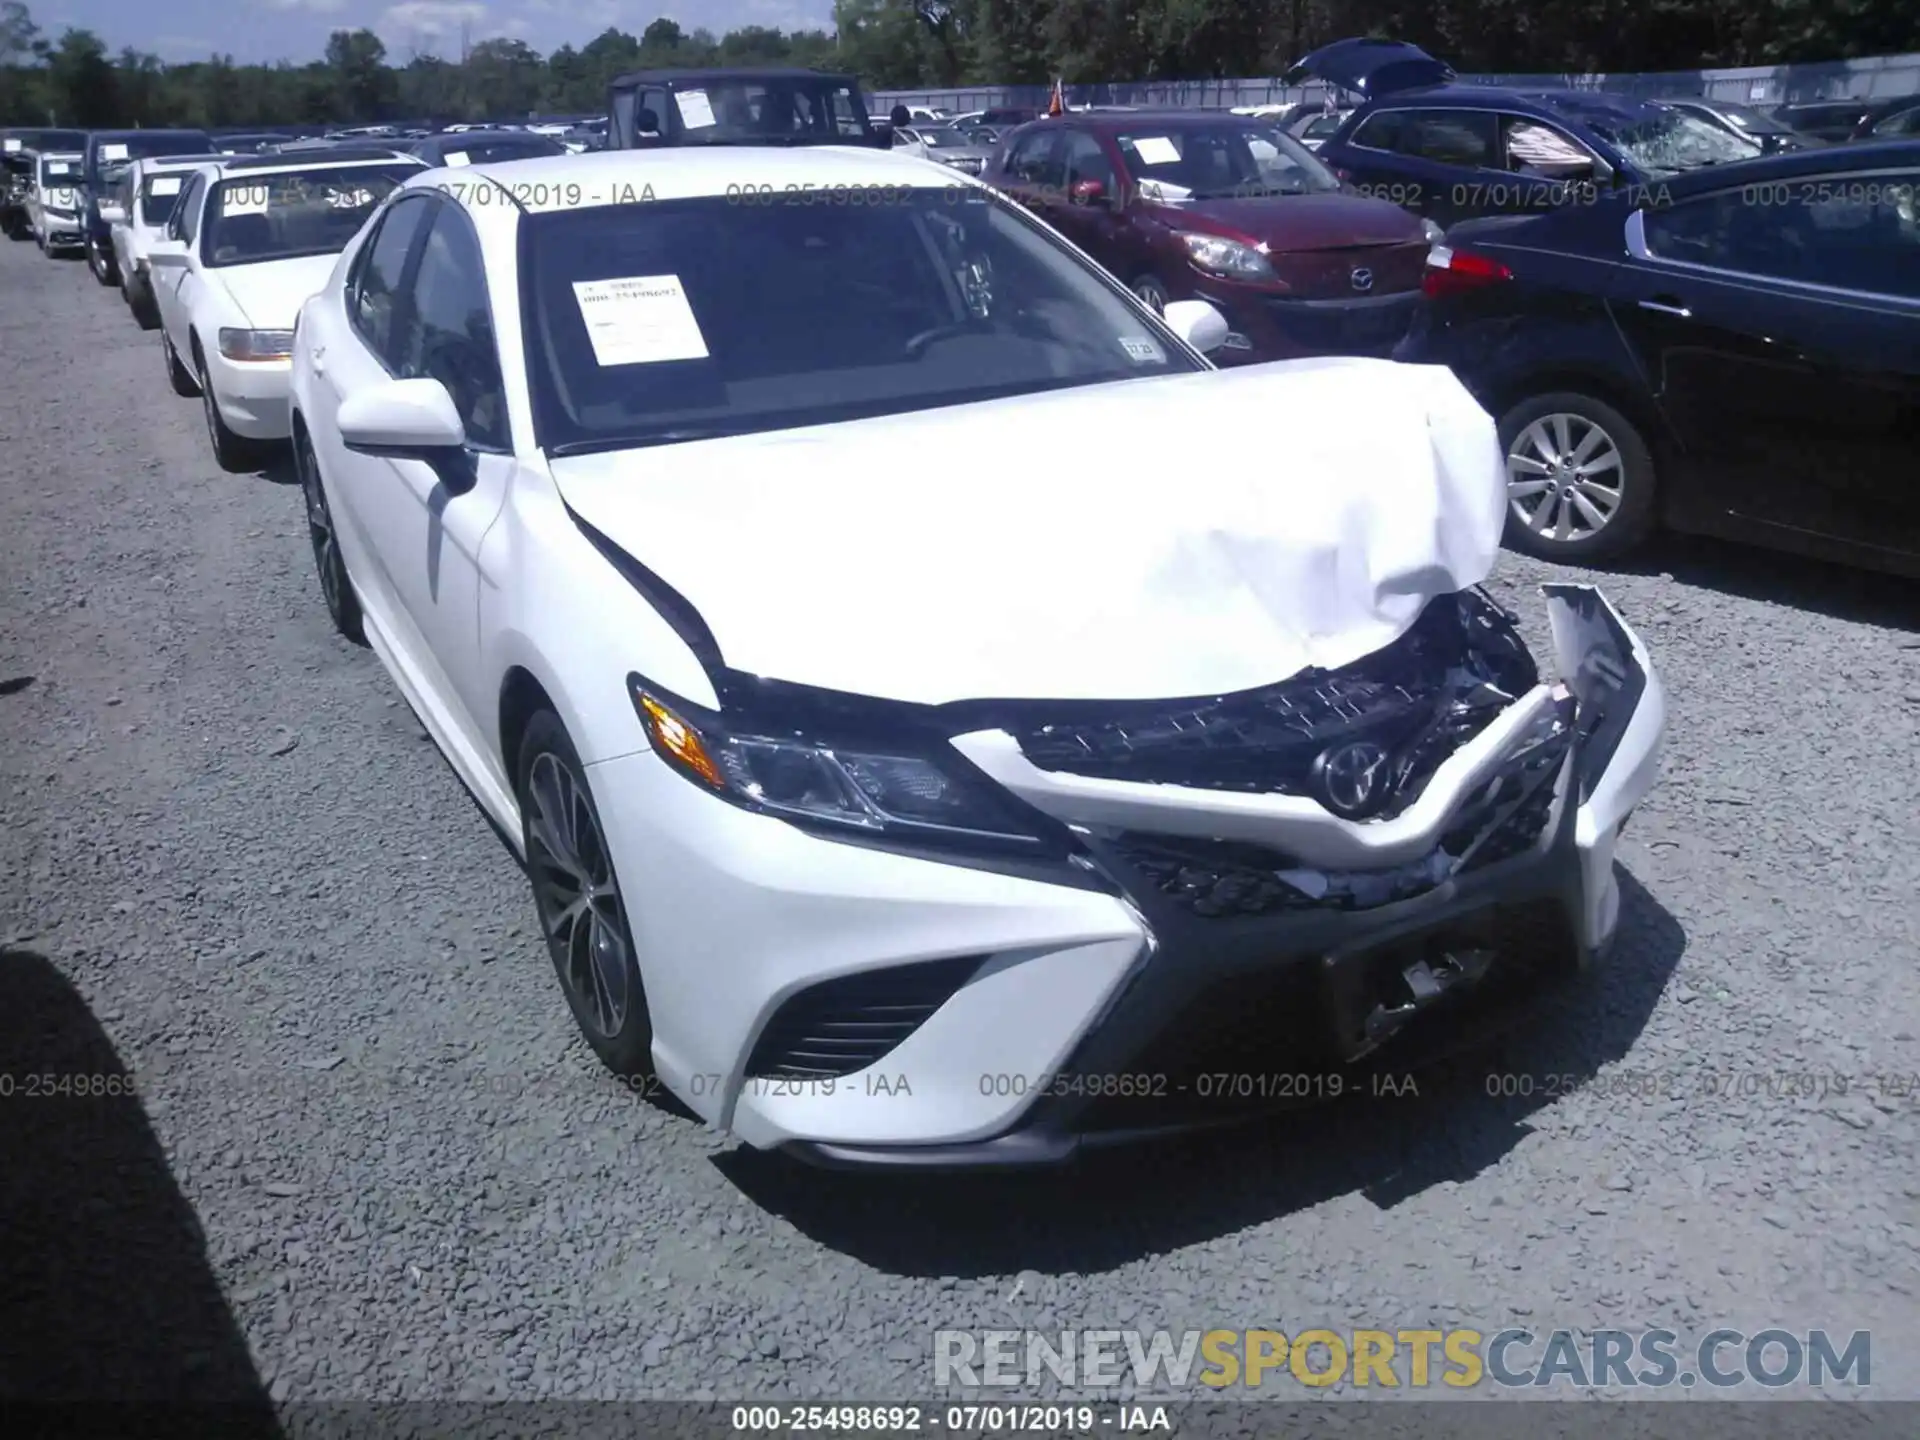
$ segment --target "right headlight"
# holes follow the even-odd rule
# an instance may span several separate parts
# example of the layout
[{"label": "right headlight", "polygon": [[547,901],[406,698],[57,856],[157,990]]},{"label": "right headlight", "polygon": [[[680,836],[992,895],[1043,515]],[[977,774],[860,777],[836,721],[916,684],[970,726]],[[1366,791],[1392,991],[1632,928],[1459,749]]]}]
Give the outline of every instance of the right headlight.
[{"label": "right headlight", "polygon": [[1039,849],[1046,843],[1012,801],[950,749],[944,756],[927,747],[855,741],[842,745],[766,723],[743,723],[661,695],[636,674],[628,677],[629,697],[655,751],[679,774],[733,804],[795,821],[877,837],[971,842]]},{"label": "right headlight", "polygon": [[1180,238],[1194,264],[1203,270],[1229,278],[1248,281],[1273,281],[1277,278],[1265,254],[1251,246],[1228,238],[1193,232],[1180,232]]}]

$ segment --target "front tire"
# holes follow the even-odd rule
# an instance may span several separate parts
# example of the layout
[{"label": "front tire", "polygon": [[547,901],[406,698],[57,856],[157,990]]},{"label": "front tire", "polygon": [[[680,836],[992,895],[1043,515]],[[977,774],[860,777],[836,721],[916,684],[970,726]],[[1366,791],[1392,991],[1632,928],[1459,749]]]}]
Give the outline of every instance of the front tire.
[{"label": "front tire", "polygon": [[161,335],[163,354],[169,382],[175,394],[184,398],[195,398],[200,392],[193,374],[180,358],[169,336],[162,329]]},{"label": "front tire", "polygon": [[652,1074],[651,1023],[624,905],[597,810],[578,754],[557,714],[543,709],[531,718],[521,742],[515,773],[528,875],[551,960],[582,1036],[609,1071],[626,1078]]},{"label": "front tire", "polygon": [[153,331],[161,326],[156,302],[149,283],[143,279],[137,278],[126,283],[125,288],[129,307],[139,327],[145,331]]},{"label": "front tire", "polygon": [[340,634],[355,644],[365,644],[363,614],[349,578],[315,455],[307,437],[297,431],[293,443],[294,461],[306,506],[311,541],[323,599],[333,623]]},{"label": "front tire", "polygon": [[217,463],[228,473],[250,473],[262,468],[265,447],[261,443],[239,435],[228,426],[221,415],[204,356],[195,342],[197,382],[212,450]]},{"label": "front tire", "polygon": [[119,283],[116,265],[111,256],[96,243],[89,240],[86,245],[89,268],[95,278],[101,286],[112,287]]},{"label": "front tire", "polygon": [[1616,558],[1643,542],[1655,523],[1656,472],[1651,450],[1637,427],[1614,407],[1590,395],[1554,391],[1512,405],[1497,428],[1506,464],[1508,508],[1504,539],[1510,548],[1537,558],[1584,565]]}]

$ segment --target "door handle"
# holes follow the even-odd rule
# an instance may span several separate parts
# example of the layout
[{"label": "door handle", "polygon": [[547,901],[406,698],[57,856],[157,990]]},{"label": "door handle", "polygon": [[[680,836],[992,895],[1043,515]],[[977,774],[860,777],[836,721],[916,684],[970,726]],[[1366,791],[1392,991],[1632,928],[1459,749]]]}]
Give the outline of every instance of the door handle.
[{"label": "door handle", "polygon": [[1644,299],[1637,302],[1639,308],[1684,319],[1691,319],[1691,310],[1668,297],[1663,297],[1656,299]]},{"label": "door handle", "polygon": [[313,371],[317,374],[325,374],[325,368],[323,360],[325,352],[325,346],[312,346],[309,351],[310,359]]}]

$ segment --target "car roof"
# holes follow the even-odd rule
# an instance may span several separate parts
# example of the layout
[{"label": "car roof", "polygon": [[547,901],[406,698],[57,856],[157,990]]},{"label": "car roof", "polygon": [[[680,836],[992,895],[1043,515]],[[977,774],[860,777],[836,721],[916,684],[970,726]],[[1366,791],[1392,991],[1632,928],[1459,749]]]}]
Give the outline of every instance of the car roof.
[{"label": "car roof", "polygon": [[155,137],[173,138],[188,137],[211,140],[211,135],[207,130],[188,127],[167,128],[100,130],[87,132],[89,143]]},{"label": "car roof", "polygon": [[216,155],[194,156],[139,157],[131,162],[130,168],[139,168],[143,175],[169,170],[181,170],[205,168],[217,168],[221,163],[223,157]]},{"label": "car roof", "polygon": [[739,80],[802,79],[812,81],[828,80],[858,86],[858,79],[852,74],[793,67],[718,66],[692,69],[658,69],[629,72],[615,77],[609,84],[614,89],[655,83],[670,88],[680,84],[698,84],[721,80]]},{"label": "car roof", "polygon": [[330,167],[353,167],[392,163],[421,164],[418,158],[391,151],[341,148],[269,155],[234,157],[219,164],[222,175],[305,171]]},{"label": "car roof", "polygon": [[490,127],[460,132],[444,133],[424,137],[415,142],[415,148],[445,144],[453,146],[516,141],[542,145],[555,139],[553,135],[527,130]]},{"label": "car roof", "polygon": [[446,189],[456,177],[463,196],[476,178],[495,180],[527,214],[541,214],[566,209],[592,209],[632,203],[646,190],[654,200],[717,198],[767,186],[766,193],[785,193],[789,186],[832,189],[841,186],[945,188],[978,184],[971,177],[940,164],[866,146],[817,146],[797,147],[663,147],[634,150],[612,150],[491,162],[455,169],[433,169],[408,179],[408,186]]},{"label": "car roof", "polygon": [[21,153],[33,154],[38,158],[44,160],[77,161],[84,161],[84,153],[76,151],[41,151],[35,152],[30,151]]}]

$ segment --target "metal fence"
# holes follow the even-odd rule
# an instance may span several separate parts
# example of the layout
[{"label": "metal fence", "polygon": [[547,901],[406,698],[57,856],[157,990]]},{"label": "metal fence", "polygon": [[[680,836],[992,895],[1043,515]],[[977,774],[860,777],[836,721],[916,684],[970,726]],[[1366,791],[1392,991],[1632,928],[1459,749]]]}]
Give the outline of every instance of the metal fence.
[{"label": "metal fence", "polygon": [[[1799,65],[1710,70],[1614,74],[1466,75],[1461,82],[1525,88],[1574,88],[1603,90],[1649,98],[1702,97],[1767,106],[1832,99],[1886,99],[1920,92],[1920,53],[1895,56]],[[1327,93],[1322,85],[1288,86],[1276,78],[1171,82],[1119,83],[1067,87],[1069,103],[1217,109],[1320,99]],[[874,93],[875,112],[884,114],[895,104],[941,108],[960,113],[998,107],[1045,107],[1050,87],[1001,86]]]}]

